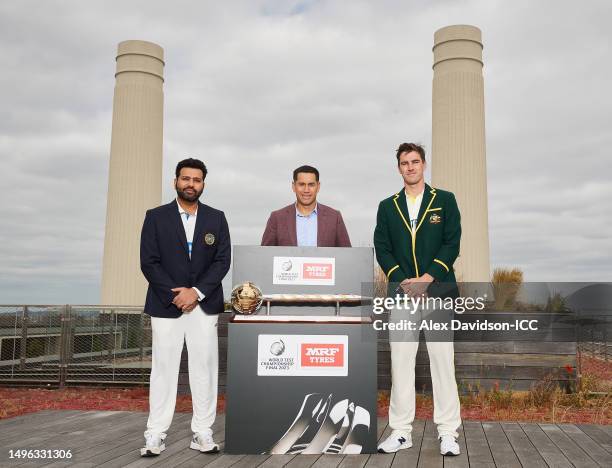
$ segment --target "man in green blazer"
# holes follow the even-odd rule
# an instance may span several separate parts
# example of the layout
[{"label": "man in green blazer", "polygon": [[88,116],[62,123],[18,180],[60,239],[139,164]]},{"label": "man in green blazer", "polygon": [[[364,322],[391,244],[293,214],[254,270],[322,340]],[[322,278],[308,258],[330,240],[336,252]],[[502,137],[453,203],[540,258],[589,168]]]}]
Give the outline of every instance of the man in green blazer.
[{"label": "man in green blazer", "polygon": [[[453,265],[459,254],[461,232],[460,215],[454,195],[450,192],[430,187],[423,179],[426,165],[424,148],[414,143],[401,143],[396,154],[398,169],[405,185],[399,192],[380,202],[377,214],[377,223],[374,234],[374,243],[377,259],[389,282],[389,295],[394,295],[400,291],[412,297],[423,296],[427,294],[442,297],[456,297],[458,293]],[[392,367],[392,384],[389,414],[389,425],[393,430],[391,434],[379,447],[379,452],[390,453],[412,447],[411,433],[415,410],[415,363],[418,346],[418,331],[412,334],[412,339],[397,341],[390,340]],[[434,403],[434,422],[437,426],[441,445],[440,449],[441,455],[457,455],[461,452],[457,441],[457,430],[461,423],[460,408],[454,369],[454,353],[452,341],[431,341],[426,333],[432,380]]]}]

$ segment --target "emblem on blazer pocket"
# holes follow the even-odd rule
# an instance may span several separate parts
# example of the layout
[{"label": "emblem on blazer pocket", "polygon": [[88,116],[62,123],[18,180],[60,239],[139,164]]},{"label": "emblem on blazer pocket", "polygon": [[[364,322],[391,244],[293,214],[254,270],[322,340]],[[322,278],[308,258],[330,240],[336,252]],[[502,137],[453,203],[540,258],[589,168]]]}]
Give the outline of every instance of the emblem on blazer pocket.
[{"label": "emblem on blazer pocket", "polygon": [[432,224],[439,224],[441,221],[441,216],[436,213],[432,213],[429,219],[429,222]]},{"label": "emblem on blazer pocket", "polygon": [[206,245],[213,245],[215,242],[215,235],[211,233],[206,233],[204,237],[204,241]]}]

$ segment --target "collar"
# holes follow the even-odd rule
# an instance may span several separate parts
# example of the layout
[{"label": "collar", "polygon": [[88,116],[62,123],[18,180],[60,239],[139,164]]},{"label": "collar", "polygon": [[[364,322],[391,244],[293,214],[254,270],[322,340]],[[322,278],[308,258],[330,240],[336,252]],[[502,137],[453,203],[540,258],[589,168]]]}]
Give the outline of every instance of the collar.
[{"label": "collar", "polygon": [[414,197],[410,196],[406,191],[404,187],[404,193],[407,200],[415,201],[420,198],[422,198],[426,188],[425,186],[424,190]]},{"label": "collar", "polygon": [[198,211],[198,207],[196,207],[196,210],[194,214],[190,214],[186,212],[186,210],[182,207],[177,198],[176,201],[178,208],[179,213],[180,215],[185,214],[189,214],[189,216],[197,216]]},{"label": "collar", "polygon": [[300,213],[297,207],[297,203],[296,202],[295,207],[296,216],[307,218],[314,214],[317,215],[318,209],[318,203],[315,204],[315,207],[312,212],[307,215],[304,215]]}]

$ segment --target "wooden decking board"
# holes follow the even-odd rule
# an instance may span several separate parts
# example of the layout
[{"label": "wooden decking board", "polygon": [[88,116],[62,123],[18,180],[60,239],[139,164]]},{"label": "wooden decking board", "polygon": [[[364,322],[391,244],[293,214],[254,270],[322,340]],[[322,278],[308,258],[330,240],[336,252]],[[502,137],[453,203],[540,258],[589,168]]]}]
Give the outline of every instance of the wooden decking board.
[{"label": "wooden decking board", "polygon": [[612,437],[612,425],[601,425],[597,427],[603,431],[607,434]]},{"label": "wooden decking board", "polygon": [[[128,447],[123,446],[123,453],[113,453],[109,459],[99,465],[101,467],[109,467],[126,466],[141,459],[139,451],[143,443],[142,436],[130,439],[130,443]],[[187,450],[188,444],[186,438],[191,436],[189,429],[181,429],[183,430],[173,432],[172,435],[177,437],[172,439],[166,439],[166,452],[174,445],[179,444]],[[157,459],[163,455],[165,452],[158,457],[151,457]],[[150,463],[155,463],[159,460],[155,460]]]},{"label": "wooden decking board", "polygon": [[381,442],[380,441],[382,436],[388,425],[388,419],[386,418],[381,417],[377,417],[377,441]]},{"label": "wooden decking board", "polygon": [[611,454],[601,447],[586,434],[573,424],[563,424],[559,426],[564,433],[569,437],[583,450],[600,466],[605,467],[612,467],[612,454]]},{"label": "wooden decking board", "polygon": [[316,462],[313,464],[311,468],[336,468],[342,461],[345,456],[343,455],[326,455],[318,458]]},{"label": "wooden decking board", "polygon": [[[131,435],[122,437],[119,439],[115,439],[108,443],[105,449],[96,453],[85,458],[84,462],[92,462],[98,466],[111,460],[122,454],[128,454],[132,452],[137,453],[144,443],[143,433],[146,425],[147,414],[138,414],[137,417],[140,422],[139,428],[135,428]],[[183,414],[179,414],[174,417],[171,429],[188,424],[191,415]],[[166,440],[172,442],[174,433]]]},{"label": "wooden decking board", "polygon": [[416,420],[413,422],[412,433],[411,432],[413,445],[412,448],[401,450],[396,453],[392,464],[392,468],[417,468],[419,457],[425,426],[425,422],[422,420]]},{"label": "wooden decking board", "polygon": [[141,433],[143,427],[139,424],[132,427],[132,432],[129,434],[125,434],[121,437],[109,440],[101,446],[97,446],[92,452],[83,453],[79,460],[85,463],[93,463],[98,466],[122,455],[129,454],[138,450],[143,443],[143,439]]},{"label": "wooden decking board", "polygon": [[439,449],[439,442],[437,438],[437,429],[432,420],[427,420],[425,424],[419,456],[418,462],[417,466],[425,468],[443,467],[443,458],[440,454]]},{"label": "wooden decking board", "polygon": [[595,466],[595,461],[583,450],[555,424],[540,424],[541,429],[547,434],[550,439],[561,451],[574,466],[578,468],[585,468]]},{"label": "wooden decking board", "polygon": [[467,451],[466,447],[465,436],[463,425],[461,425],[457,431],[459,436],[457,440],[459,444],[460,448],[460,455],[451,457],[444,457],[444,468],[465,468],[469,467],[469,463]]},{"label": "wooden decking board", "polygon": [[132,413],[133,415],[132,419],[124,422],[105,434],[101,434],[99,439],[88,448],[78,447],[75,457],[75,461],[79,461],[88,462],[98,455],[106,453],[116,453],[116,449],[123,448],[127,451],[130,443],[133,448],[138,445],[142,445],[143,439],[142,435],[146,422],[146,415],[142,413],[136,415]]},{"label": "wooden decking board", "polygon": [[256,467],[260,465],[270,457],[270,455],[264,454],[258,454],[256,455],[246,455],[236,463],[232,465],[232,468],[249,468]]},{"label": "wooden decking board", "polygon": [[548,465],[557,468],[572,467],[572,465],[558,448],[541,429],[536,423],[520,423],[521,426],[525,433]]},{"label": "wooden decking board", "polygon": [[[96,426],[91,428],[89,432],[103,431],[99,438],[105,438],[108,442],[100,444],[98,440],[90,442],[90,449],[85,449],[82,445],[83,443],[80,438],[76,438],[67,439],[55,446],[58,448],[70,449],[73,455],[71,459],[58,459],[51,463],[43,465],[48,468],[51,467],[66,466],[71,467],[81,463],[86,464],[91,463],[84,459],[89,455],[89,450],[108,450],[107,444],[113,440],[116,436],[115,431],[108,430],[98,426]],[[17,465],[21,468],[40,467],[42,462],[34,462]],[[137,426],[131,426],[135,429]],[[68,440],[71,442],[66,442]]]},{"label": "wooden decking board", "polygon": [[[390,467],[393,461],[395,454],[372,454],[369,458],[365,465],[366,468],[386,468]],[[379,420],[378,424],[380,433],[380,427],[384,427],[384,429],[378,438],[379,443],[387,438],[391,434],[392,430],[386,421],[384,422]]]},{"label": "wooden decking board", "polygon": [[371,455],[363,454],[358,455],[344,456],[341,462],[338,466],[338,468],[363,468],[367,462]]},{"label": "wooden decking board", "polygon": [[[179,465],[178,460],[174,461],[174,457],[178,454],[188,453],[195,456],[198,452],[189,448],[189,445],[191,437],[191,431],[188,429],[183,429],[175,433],[180,439],[170,443],[166,445],[166,449],[158,457],[144,458],[137,453],[134,454],[135,461],[126,464],[122,464],[122,466],[132,468],[142,468],[146,466],[162,466],[168,463],[168,460],[172,459],[172,465]],[[138,449],[141,447],[133,447]],[[214,454],[210,456],[215,456]]]},{"label": "wooden decking board", "polygon": [[220,454],[222,455],[209,463],[210,464],[204,465],[208,468],[226,468],[232,466],[236,466],[237,463],[246,457],[246,455]]},{"label": "wooden decking board", "polygon": [[285,454],[281,455],[276,455],[270,457],[258,466],[262,468],[278,468],[283,467],[291,461],[291,460],[298,455]]},{"label": "wooden decking board", "polygon": [[[442,467],[446,468],[527,466],[533,468],[551,466],[560,467],[612,466],[612,432],[608,426],[561,424],[504,423],[466,421],[458,431],[461,455],[457,457],[441,457],[436,427],[431,420],[414,422],[412,435],[414,447],[393,454],[329,455],[245,455],[227,454],[223,452],[225,416],[220,414],[213,426],[214,438],[222,446],[219,454],[202,454],[188,448],[191,436],[190,424],[191,414],[177,413],[168,434],[166,450],[159,457],[141,458],[139,454],[148,415],[144,412],[46,411],[40,413],[40,421],[32,414],[1,426],[10,429],[8,440],[20,440],[19,448],[43,449],[52,444],[58,449],[69,449],[74,453],[71,460],[37,460],[20,459],[8,460],[8,452],[0,454],[0,466],[25,468],[44,466],[48,468],[71,467],[89,468],[100,467],[118,467],[141,468],[145,467],[218,468],[286,467],[299,468],[361,468],[365,467],[386,468]],[[379,441],[392,433],[386,418],[378,418],[377,436]]]},{"label": "wooden decking board", "polygon": [[[48,420],[40,424],[37,423],[36,419],[31,419],[18,429],[17,427],[12,429],[10,435],[7,434],[3,436],[0,442],[4,447],[8,447],[15,442],[25,443],[24,434],[30,437],[35,437],[31,435],[36,431],[44,435],[47,430],[52,428],[55,426],[70,425],[72,423],[86,418],[89,412],[85,412],[81,411],[70,414],[65,417],[59,415],[53,419]],[[22,446],[21,448],[26,448]]]},{"label": "wooden decking board", "polygon": [[306,455],[300,455],[293,458],[290,462],[285,465],[286,468],[309,468],[322,456],[321,454],[313,455],[308,454]]},{"label": "wooden decking board", "polygon": [[471,467],[478,463],[491,466],[494,466],[494,460],[485,435],[481,422],[468,421],[464,421],[463,425],[466,442],[466,448],[468,459]]},{"label": "wooden decking board", "polygon": [[[169,459],[173,466],[185,468],[193,463],[194,460],[197,456],[201,467],[207,463],[211,463],[221,456],[221,453],[213,454],[202,454],[189,448],[191,433],[187,432],[188,438],[184,438],[178,443],[167,446],[165,451],[158,457],[149,458],[149,464],[144,466],[164,467],[169,463]],[[131,463],[135,464],[138,460]]]},{"label": "wooden decking board", "polygon": [[56,421],[60,413],[66,417],[71,415],[80,413],[82,411],[74,410],[46,410],[38,412],[29,413],[19,416],[0,420],[0,441],[6,436],[10,435],[10,430],[13,428],[18,427],[25,423],[25,424],[34,419],[36,420],[37,424],[43,424],[49,421]]},{"label": "wooden decking board", "polygon": [[[149,466],[165,466],[171,461],[172,465],[186,468],[190,466],[203,466],[209,464],[222,455],[221,452],[214,454],[204,454],[200,452],[189,448],[192,435],[190,423],[188,429],[183,429],[177,433],[182,435],[182,440],[172,443],[167,446],[165,451],[157,457],[145,458],[138,456],[136,460],[124,466],[127,468],[141,468]],[[219,415],[216,419],[212,427],[214,440],[220,444],[224,442],[224,431],[225,415]]]},{"label": "wooden decking board", "polygon": [[612,453],[612,435],[603,430],[598,426],[590,424],[577,425],[579,429],[591,437],[592,439],[609,452]]},{"label": "wooden decking board", "polygon": [[208,454],[200,453],[189,448],[188,449],[188,443],[184,448],[184,452],[191,452],[190,457],[183,462],[177,465],[174,464],[174,457],[166,460],[166,464],[162,461],[150,466],[161,467],[167,467],[168,463],[172,463],[172,467],[191,468],[195,468],[204,466],[208,467],[210,464],[219,460],[223,454],[221,452],[214,454]]},{"label": "wooden decking board", "polygon": [[73,418],[65,425],[66,421],[62,419],[56,424],[43,429],[40,428],[33,423],[26,434],[31,436],[26,438],[22,435],[17,435],[9,441],[3,441],[2,445],[7,449],[60,449],[64,448],[66,440],[76,440],[94,426],[94,422],[99,420],[101,415],[104,418],[113,416],[113,412],[88,412],[82,414],[80,418]]},{"label": "wooden decking board", "polygon": [[521,464],[512,446],[508,440],[499,422],[483,422],[482,426],[495,463],[496,465],[511,468],[521,468]]},{"label": "wooden decking board", "polygon": [[[223,448],[225,445],[225,414],[218,416],[211,428],[213,431],[213,438],[219,445],[219,452],[215,453],[202,453],[192,449],[188,448],[192,437],[191,429],[189,429],[189,436],[187,439],[187,447],[185,450],[189,455],[181,464],[175,464],[175,466],[179,466],[182,468],[195,468],[203,466],[208,466],[213,463],[224,463],[218,460],[224,455]],[[152,466],[164,467],[169,463],[161,461]],[[175,456],[170,458],[173,464]]]},{"label": "wooden decking board", "polygon": [[[96,434],[95,440],[90,440],[89,445],[84,442],[79,441],[79,445],[75,445],[73,453],[73,461],[78,462],[83,461],[96,455],[108,451],[108,445],[118,440],[123,441],[125,437],[132,436],[139,431],[142,430],[143,422],[135,417],[133,413],[126,412],[129,418],[113,428],[113,430],[100,434]],[[45,466],[45,468],[57,468],[71,466],[69,462],[58,461]]]},{"label": "wooden decking board", "polygon": [[[120,412],[122,413],[112,415],[102,421],[96,423],[95,427],[91,427],[91,423],[89,421],[81,423],[79,430],[64,434],[64,439],[68,438],[71,442],[71,447],[73,455],[81,453],[94,447],[101,443],[109,437],[113,437],[119,430],[125,426],[134,426],[134,418],[127,412]],[[84,425],[89,423],[89,426]]]},{"label": "wooden decking board", "polygon": [[519,424],[514,422],[500,424],[514,450],[515,453],[520,462],[524,466],[528,466],[531,468],[548,468],[547,464],[538,452]]},{"label": "wooden decking board", "polygon": [[[70,448],[72,456],[70,460],[63,460],[59,459],[50,461],[43,466],[55,468],[63,466],[70,466],[83,460],[82,454],[97,447],[104,442],[104,439],[114,432],[117,425],[126,424],[130,422],[129,413],[110,415],[104,422],[95,426],[95,428],[88,427],[86,431],[77,431],[84,434],[63,433],[40,444],[37,448],[50,448],[53,446],[58,449],[63,449]],[[28,466],[41,466],[42,462],[38,462],[33,465],[27,463],[23,464],[15,464],[12,466],[18,466],[25,468]],[[67,447],[66,440],[70,440],[70,446]]]}]

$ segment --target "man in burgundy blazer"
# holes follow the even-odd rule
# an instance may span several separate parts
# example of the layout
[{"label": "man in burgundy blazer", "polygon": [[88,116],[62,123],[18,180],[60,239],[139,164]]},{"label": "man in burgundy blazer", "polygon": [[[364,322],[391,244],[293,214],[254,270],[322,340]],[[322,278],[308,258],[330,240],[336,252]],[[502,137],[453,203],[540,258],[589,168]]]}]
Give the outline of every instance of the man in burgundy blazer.
[{"label": "man in burgundy blazer", "polygon": [[306,246],[329,247],[351,247],[351,242],[340,212],[330,207],[317,203],[316,196],[320,188],[318,169],[310,166],[301,166],[294,171],[293,176],[292,188],[296,196],[296,203],[272,212],[268,220],[261,242],[261,246]]}]

